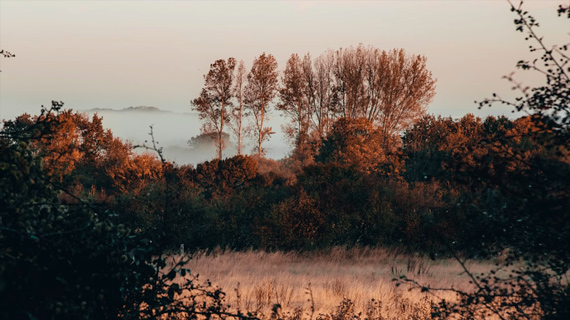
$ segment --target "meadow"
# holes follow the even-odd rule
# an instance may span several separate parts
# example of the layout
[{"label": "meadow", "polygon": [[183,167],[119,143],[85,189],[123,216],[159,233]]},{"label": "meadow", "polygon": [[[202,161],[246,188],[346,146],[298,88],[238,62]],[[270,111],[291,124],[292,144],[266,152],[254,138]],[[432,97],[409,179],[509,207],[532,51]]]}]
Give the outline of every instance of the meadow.
[{"label": "meadow", "polygon": [[[351,319],[355,316],[368,319],[431,319],[431,303],[445,299],[452,302],[457,296],[451,291],[437,291],[424,292],[408,283],[397,284],[393,279],[404,275],[432,288],[451,288],[467,291],[472,290],[468,276],[455,259],[431,259],[423,256],[400,253],[396,250],[363,248],[346,249],[337,247],[325,252],[268,252],[251,250],[242,252],[217,249],[209,252],[203,251],[194,253],[187,266],[203,281],[209,281],[214,286],[220,287],[226,294],[226,301],[234,312],[250,313],[264,319],[274,318],[317,319]],[[479,273],[489,271],[493,265],[493,261],[471,261],[467,266],[471,272]]]}]

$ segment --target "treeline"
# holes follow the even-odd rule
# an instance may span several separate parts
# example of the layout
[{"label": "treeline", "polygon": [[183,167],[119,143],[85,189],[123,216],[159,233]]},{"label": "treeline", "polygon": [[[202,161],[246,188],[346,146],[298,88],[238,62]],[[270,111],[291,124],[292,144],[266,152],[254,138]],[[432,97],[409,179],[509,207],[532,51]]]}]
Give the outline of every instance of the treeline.
[{"label": "treeline", "polygon": [[327,136],[338,118],[358,119],[364,118],[380,129],[387,136],[395,135],[409,128],[411,124],[425,114],[427,106],[435,94],[435,80],[426,66],[426,57],[406,53],[403,49],[387,51],[362,45],[328,51],[313,59],[309,52],[302,57],[295,53],[289,58],[281,75],[277,70],[277,60],[270,54],[263,54],[254,59],[251,70],[247,71],[243,61],[238,62],[233,58],[216,60],[204,76],[205,81],[200,96],[192,101],[192,105],[204,121],[202,132],[217,136],[218,159],[223,159],[223,151],[226,146],[222,136],[230,127],[237,140],[236,149],[238,156],[244,153],[244,136],[251,136],[254,145],[253,152],[261,157],[264,153],[262,145],[273,133],[273,128],[265,126],[271,110],[280,110],[288,119],[283,128],[295,149],[293,154],[302,161],[315,155],[323,138]]},{"label": "treeline", "polygon": [[[144,202],[137,194],[119,195],[113,209],[123,214],[142,231],[156,232],[161,210],[169,209],[167,237],[171,247],[202,248],[227,247],[238,250],[247,248],[297,250],[325,249],[334,246],[397,246],[416,251],[447,254],[459,250],[469,254],[482,254],[486,249],[502,248],[502,241],[519,232],[522,239],[539,224],[565,224],[558,220],[567,214],[568,202],[567,178],[570,168],[570,155],[566,147],[551,144],[555,136],[529,117],[513,120],[490,117],[484,120],[468,115],[459,120],[430,116],[423,117],[401,137],[388,136],[366,119],[340,118],[333,124],[327,137],[322,140],[316,154],[303,166],[293,157],[279,161],[247,156],[238,156],[223,160],[215,159],[195,166],[172,167],[160,183],[153,183],[142,191]],[[499,217],[513,221],[523,219],[516,230],[504,230],[505,221],[497,221]]]},{"label": "treeline", "polygon": [[[120,220],[134,232],[149,239],[161,240],[167,248],[176,249],[182,244],[189,250],[207,248],[308,250],[344,246],[399,246],[410,250],[444,254],[461,249],[468,253],[480,253],[479,249],[501,247],[501,238],[523,230],[503,230],[494,212],[508,213],[508,219],[537,218],[533,223],[555,223],[567,210],[567,175],[570,168],[570,154],[565,146],[553,143],[559,134],[548,131],[537,118],[527,117],[511,120],[504,117],[480,119],[469,114],[458,120],[428,115],[422,117],[400,137],[386,134],[383,129],[367,119],[341,117],[332,124],[327,136],[321,140],[314,155],[308,154],[303,166],[294,156],[278,161],[256,156],[240,155],[222,160],[216,159],[193,166],[176,166],[149,153],[140,154],[102,128],[101,119],[96,115],[91,118],[68,110],[52,116],[50,136],[32,141],[30,146],[43,162],[43,170],[66,191],[59,197],[70,204],[85,198],[118,215]],[[39,119],[25,115],[5,124],[4,132],[26,132]],[[559,197],[561,202],[552,201],[552,197]],[[545,214],[535,215],[537,209]]]}]

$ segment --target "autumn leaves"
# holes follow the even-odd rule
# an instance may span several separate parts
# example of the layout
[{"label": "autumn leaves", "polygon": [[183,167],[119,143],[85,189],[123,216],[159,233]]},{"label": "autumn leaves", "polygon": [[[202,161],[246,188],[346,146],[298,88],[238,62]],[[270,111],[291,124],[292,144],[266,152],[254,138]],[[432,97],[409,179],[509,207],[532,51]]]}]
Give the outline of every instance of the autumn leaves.
[{"label": "autumn leaves", "polygon": [[289,120],[282,128],[295,148],[293,154],[302,160],[313,156],[322,139],[330,133],[334,123],[340,118],[364,119],[385,136],[392,136],[410,127],[412,123],[425,114],[427,106],[435,94],[435,80],[426,66],[426,57],[407,54],[403,49],[386,52],[370,46],[360,46],[330,50],[313,59],[309,53],[302,57],[295,53],[288,60],[282,73],[278,72],[278,65],[274,56],[264,53],[255,59],[248,75],[242,60],[236,68],[236,59],[217,60],[211,65],[200,96],[192,101],[192,106],[205,121],[202,129],[203,133],[217,133],[218,159],[223,157],[224,142],[222,138],[227,124],[231,126],[238,142],[238,155],[243,151],[242,135],[248,134],[253,139],[253,152],[261,156],[265,153],[261,144],[270,138],[274,128],[265,126],[271,109],[280,111]]},{"label": "autumn leaves", "polygon": [[[272,128],[263,126],[267,116],[269,104],[275,97],[278,83],[277,76],[277,62],[273,56],[263,54],[255,60],[253,66],[247,77],[247,82],[244,87],[244,69],[243,62],[238,66],[237,75],[233,75],[237,60],[230,58],[226,61],[221,59],[214,62],[210,67],[209,73],[204,76],[205,84],[200,96],[192,101],[193,108],[199,112],[201,119],[206,120],[202,128],[203,133],[215,132],[218,138],[216,142],[218,153],[217,157],[222,160],[224,145],[223,136],[225,124],[234,118],[234,130],[238,138],[238,154],[241,154],[242,120],[247,115],[251,115],[254,120],[251,130],[252,135],[256,137],[257,143],[256,149],[259,156],[263,155],[262,142],[268,139],[272,132]],[[237,105],[232,104],[235,96],[238,101]]]}]

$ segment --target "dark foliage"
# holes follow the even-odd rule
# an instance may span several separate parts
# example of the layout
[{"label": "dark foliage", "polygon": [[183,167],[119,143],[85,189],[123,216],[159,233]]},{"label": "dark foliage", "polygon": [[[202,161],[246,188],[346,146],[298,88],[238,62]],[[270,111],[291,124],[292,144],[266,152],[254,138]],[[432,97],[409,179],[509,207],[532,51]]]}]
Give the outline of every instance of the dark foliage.
[{"label": "dark foliage", "polygon": [[[523,95],[512,102],[503,100],[494,93],[493,98],[484,100],[481,105],[499,102],[514,106],[517,110],[528,112],[531,116],[512,122],[501,120],[485,121],[480,134],[466,150],[476,162],[473,166],[466,155],[443,154],[444,162],[452,165],[453,177],[476,192],[462,197],[467,224],[457,250],[495,254],[501,250],[505,258],[490,273],[474,274],[466,267],[464,259],[457,258],[474,285],[474,291],[467,292],[450,289],[458,294],[459,302],[442,301],[434,306],[433,315],[444,320],[450,317],[465,319],[494,316],[503,319],[569,319],[570,291],[567,277],[570,270],[570,195],[568,184],[570,177],[568,114],[570,105],[567,46],[548,48],[535,32],[539,24],[528,12],[523,10],[521,1],[518,7],[511,6],[517,16],[515,20],[516,30],[527,33],[527,39],[537,43],[538,47],[531,46],[531,52],[541,52],[541,56],[532,62],[519,61],[517,67],[538,72],[545,76],[545,85],[533,88],[525,88],[510,76],[506,77]],[[570,14],[569,7],[559,6],[559,15]],[[424,290],[432,290],[404,277]],[[480,152],[481,147],[488,151]]]},{"label": "dark foliage", "polygon": [[54,103],[52,109],[41,109],[44,116],[30,120],[24,131],[8,125],[2,133],[0,142],[0,318],[5,319],[132,319],[154,319],[162,317],[191,317],[244,318],[226,312],[223,292],[207,283],[203,284],[184,267],[188,260],[184,258],[168,260],[163,256],[164,248],[161,238],[154,242],[119,222],[118,216],[87,200],[75,197],[75,202],[70,204],[60,200],[66,190],[57,185],[42,165],[43,159],[33,143],[53,139],[53,132],[43,128],[52,128],[60,113],[61,103]]}]

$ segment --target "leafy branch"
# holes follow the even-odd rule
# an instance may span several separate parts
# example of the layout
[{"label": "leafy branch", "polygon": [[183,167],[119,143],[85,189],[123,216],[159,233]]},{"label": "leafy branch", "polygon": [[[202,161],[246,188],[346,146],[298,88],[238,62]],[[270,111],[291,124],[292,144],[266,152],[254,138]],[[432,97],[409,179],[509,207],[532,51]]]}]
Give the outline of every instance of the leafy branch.
[{"label": "leafy branch", "polygon": [[[523,0],[516,6],[509,0],[511,11],[518,15],[514,21],[516,31],[526,33],[525,41],[535,41],[529,46],[530,52],[542,52],[541,56],[531,61],[523,60],[518,61],[516,67],[525,71],[530,70],[537,72],[545,77],[545,85],[534,88],[524,85],[514,79],[513,73],[503,77],[514,85],[512,89],[522,94],[513,101],[504,99],[495,93],[489,98],[479,102],[479,108],[490,106],[494,103],[500,103],[514,107],[516,111],[523,111],[529,114],[539,114],[555,131],[566,130],[570,125],[570,58],[567,53],[570,43],[549,46],[544,42],[543,37],[538,35],[535,30],[540,26],[536,19],[523,9]],[[558,17],[566,14],[570,20],[570,11],[569,6],[560,5],[558,9]]]}]

